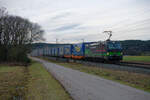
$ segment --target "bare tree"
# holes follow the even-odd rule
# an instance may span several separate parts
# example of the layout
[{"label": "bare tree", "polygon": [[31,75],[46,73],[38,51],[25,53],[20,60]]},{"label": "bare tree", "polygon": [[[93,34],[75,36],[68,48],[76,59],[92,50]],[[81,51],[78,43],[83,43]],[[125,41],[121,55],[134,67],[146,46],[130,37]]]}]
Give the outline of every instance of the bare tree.
[{"label": "bare tree", "polygon": [[31,42],[44,41],[46,39],[43,38],[44,30],[41,29],[41,26],[36,23],[33,23],[30,29],[31,33],[30,32],[31,36]]},{"label": "bare tree", "polygon": [[0,10],[0,17],[5,16],[9,13],[7,12],[5,7],[1,7]]},{"label": "bare tree", "polygon": [[[0,46],[3,47],[3,53],[0,51],[1,54],[5,54],[4,56],[6,60],[12,57],[12,59],[13,59],[18,56],[20,56],[19,52],[20,53],[22,53],[26,55],[28,50],[29,50],[29,47],[26,46],[29,44],[33,44],[31,43],[39,41],[44,40],[43,38],[44,30],[42,30],[41,26],[36,23],[33,23],[26,19],[22,18],[18,16],[14,16],[7,14],[5,9],[1,9],[0,12]],[[18,59],[17,57],[16,59]]]},{"label": "bare tree", "polygon": [[4,27],[0,30],[2,30],[1,34],[2,36],[1,43],[7,45],[20,45],[27,44],[38,41],[43,40],[44,40],[43,38],[44,30],[42,30],[40,26],[38,24],[32,23],[26,19],[20,18],[22,17],[14,16],[9,16],[11,15],[7,16],[1,17],[0,27]]},{"label": "bare tree", "polygon": [[[7,16],[8,12],[7,14],[6,8],[2,7],[1,9],[0,7],[0,20],[1,24],[3,24],[2,21],[2,17]],[[2,25],[0,28],[0,44],[1,46],[2,33],[2,31],[4,27]]]}]

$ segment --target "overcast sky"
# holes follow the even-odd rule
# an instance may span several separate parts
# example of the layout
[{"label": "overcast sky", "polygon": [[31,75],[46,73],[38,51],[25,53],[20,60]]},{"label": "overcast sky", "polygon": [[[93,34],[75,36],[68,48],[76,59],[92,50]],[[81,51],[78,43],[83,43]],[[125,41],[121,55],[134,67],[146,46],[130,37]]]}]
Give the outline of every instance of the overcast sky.
[{"label": "overcast sky", "polygon": [[112,30],[113,34],[112,39],[116,40],[137,39],[146,40],[150,40],[150,0],[0,0],[0,6],[6,7],[10,14],[17,15],[24,17],[30,20],[31,21],[38,23],[42,26],[45,31],[45,33],[44,37],[46,38],[46,42],[50,43],[51,42],[55,42],[56,38],[58,38],[58,42],[81,42],[83,38],[86,41],[93,41],[104,40],[109,36],[101,32],[108,30]]}]

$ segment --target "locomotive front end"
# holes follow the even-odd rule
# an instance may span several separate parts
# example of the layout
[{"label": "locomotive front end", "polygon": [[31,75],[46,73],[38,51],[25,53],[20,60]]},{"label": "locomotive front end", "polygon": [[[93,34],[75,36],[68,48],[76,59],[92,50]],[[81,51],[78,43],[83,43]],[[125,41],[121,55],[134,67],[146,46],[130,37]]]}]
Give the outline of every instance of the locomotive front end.
[{"label": "locomotive front end", "polygon": [[123,59],[123,56],[122,47],[120,43],[121,42],[115,41],[108,41],[107,44],[107,55],[106,53],[107,60],[111,60],[109,61],[114,60],[115,60],[119,61]]}]

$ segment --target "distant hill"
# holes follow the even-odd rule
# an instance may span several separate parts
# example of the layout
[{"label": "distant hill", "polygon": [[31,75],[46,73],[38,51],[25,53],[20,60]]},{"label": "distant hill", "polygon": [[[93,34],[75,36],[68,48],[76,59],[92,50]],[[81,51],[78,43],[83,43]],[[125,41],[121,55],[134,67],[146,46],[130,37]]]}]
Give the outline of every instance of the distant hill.
[{"label": "distant hill", "polygon": [[52,44],[48,43],[34,43],[32,46],[33,49],[46,47],[50,47],[62,45],[67,45],[65,44],[54,44],[50,43]]},{"label": "distant hill", "polygon": [[145,41],[139,40],[126,40],[124,41],[120,41],[122,45],[124,54],[127,55],[150,55],[150,40]]},{"label": "distant hill", "polygon": [[[123,49],[124,56],[125,55],[150,55],[150,40],[145,41],[139,40],[123,40],[125,41],[120,41],[122,45]],[[62,45],[62,44],[55,44],[41,43],[36,43],[34,44],[33,45],[33,49],[37,48],[41,48],[46,46],[51,47],[58,45],[56,46]],[[66,44],[63,44],[63,46],[64,45]]]}]

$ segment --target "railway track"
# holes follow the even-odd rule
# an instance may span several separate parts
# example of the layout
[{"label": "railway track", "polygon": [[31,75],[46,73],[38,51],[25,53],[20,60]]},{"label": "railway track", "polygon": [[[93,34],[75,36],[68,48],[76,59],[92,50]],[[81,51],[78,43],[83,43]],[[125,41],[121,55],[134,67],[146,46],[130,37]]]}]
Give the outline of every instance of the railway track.
[{"label": "railway track", "polygon": [[115,64],[126,66],[137,67],[139,68],[150,69],[150,64],[148,63],[143,63],[131,62],[120,62]]},{"label": "railway track", "polygon": [[81,60],[68,59],[64,58],[49,57],[46,57],[52,60],[56,60],[64,62],[74,62],[83,64],[88,66],[92,66],[105,68],[117,70],[121,70],[126,71],[139,73],[146,74],[150,74],[150,64],[135,63],[129,62],[118,62],[120,63],[116,62],[109,62],[105,63],[107,62],[104,63],[100,62],[96,62]]},{"label": "railway track", "polygon": [[150,65],[150,63],[146,63],[136,62],[121,62],[124,63],[132,64],[145,65]]},{"label": "railway track", "polygon": [[150,63],[145,63],[131,62],[123,62],[125,61],[117,62],[112,62],[114,61],[110,62],[106,62],[108,61],[104,62],[92,61],[88,61],[91,62],[101,63],[108,64],[114,64],[124,66],[134,67],[137,68],[150,69]]}]

